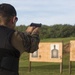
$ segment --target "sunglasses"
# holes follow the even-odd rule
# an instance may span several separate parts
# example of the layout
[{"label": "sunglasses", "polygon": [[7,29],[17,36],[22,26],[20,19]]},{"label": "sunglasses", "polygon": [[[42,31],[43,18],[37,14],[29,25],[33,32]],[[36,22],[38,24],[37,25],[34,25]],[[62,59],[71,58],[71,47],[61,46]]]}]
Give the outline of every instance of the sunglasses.
[{"label": "sunglasses", "polygon": [[17,23],[18,19],[18,18],[16,17],[15,19]]}]

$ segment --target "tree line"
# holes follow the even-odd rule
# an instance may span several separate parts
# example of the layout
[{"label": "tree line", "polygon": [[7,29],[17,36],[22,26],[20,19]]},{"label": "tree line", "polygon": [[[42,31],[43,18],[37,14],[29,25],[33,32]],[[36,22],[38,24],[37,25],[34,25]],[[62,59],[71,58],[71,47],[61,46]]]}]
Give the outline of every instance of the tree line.
[{"label": "tree line", "polygon": [[[40,29],[40,38],[44,39],[47,38],[60,38],[71,37],[75,37],[75,25],[65,24],[56,24],[54,25],[49,25],[51,26],[46,25],[42,25],[42,27]],[[21,26],[16,26],[16,30],[18,30],[24,32],[28,26],[24,25],[19,25]]]}]

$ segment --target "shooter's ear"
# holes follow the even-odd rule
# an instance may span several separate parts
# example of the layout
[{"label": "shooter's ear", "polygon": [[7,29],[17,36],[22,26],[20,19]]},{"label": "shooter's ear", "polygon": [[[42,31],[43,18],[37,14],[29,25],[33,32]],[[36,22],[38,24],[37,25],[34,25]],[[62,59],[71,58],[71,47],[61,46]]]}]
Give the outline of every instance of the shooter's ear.
[{"label": "shooter's ear", "polygon": [[10,17],[10,22],[12,25],[15,21],[15,16],[11,18]]},{"label": "shooter's ear", "polygon": [[17,22],[18,19],[15,15],[13,18],[13,23]]}]

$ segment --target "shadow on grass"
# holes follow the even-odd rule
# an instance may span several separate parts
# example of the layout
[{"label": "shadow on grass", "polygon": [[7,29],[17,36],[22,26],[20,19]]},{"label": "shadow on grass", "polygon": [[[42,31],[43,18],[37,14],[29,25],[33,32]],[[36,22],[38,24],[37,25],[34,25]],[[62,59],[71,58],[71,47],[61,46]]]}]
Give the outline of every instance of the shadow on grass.
[{"label": "shadow on grass", "polygon": [[[31,65],[31,69],[33,69],[40,70],[38,69],[44,70],[48,70],[48,69],[52,71],[53,70],[60,70],[60,64],[55,64],[57,65],[54,64],[50,65],[52,64],[48,65],[35,65],[37,66]],[[20,67],[20,70],[24,71],[22,70],[27,70],[29,67],[30,66],[26,67]],[[63,69],[67,69],[65,70],[69,69],[69,65],[63,65]],[[71,67],[74,68],[75,68],[75,64],[74,66]]]},{"label": "shadow on grass", "polygon": [[[34,66],[36,65],[31,65],[31,68],[34,69],[49,69],[53,70],[60,69],[60,64],[55,64],[57,65],[54,64],[50,65],[52,64],[48,65],[38,65]],[[63,69],[69,69],[69,65],[67,64],[68,65],[63,65]],[[22,68],[22,70],[30,68],[28,67],[30,66],[26,67],[28,66],[24,67],[19,67],[21,71]],[[72,69],[75,69],[75,65],[72,65]]]}]

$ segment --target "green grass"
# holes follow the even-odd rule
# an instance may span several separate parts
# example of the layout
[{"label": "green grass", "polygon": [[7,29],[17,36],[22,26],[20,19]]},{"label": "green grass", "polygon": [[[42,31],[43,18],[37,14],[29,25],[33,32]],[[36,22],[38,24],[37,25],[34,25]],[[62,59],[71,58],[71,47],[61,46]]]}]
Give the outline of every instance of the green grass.
[{"label": "green grass", "polygon": [[[26,56],[29,54],[25,53],[23,54],[22,55],[20,59],[19,71],[20,75],[61,75],[60,72],[60,67],[59,63],[53,63],[49,62],[51,63],[47,62],[32,62],[31,67],[31,72],[29,72],[29,62],[28,58]],[[62,75],[69,75],[69,53],[67,53],[63,55],[63,70]],[[75,64],[73,61],[72,66],[72,71],[71,75],[75,75]],[[27,58],[28,59],[25,59],[23,58]]]},{"label": "green grass", "polygon": [[[20,56],[19,70],[19,74],[21,75],[69,75],[69,53],[63,54],[63,70],[62,74],[60,74],[60,67],[59,63],[53,63],[49,62],[51,63],[47,62],[46,63],[44,62],[32,62],[31,67],[31,72],[29,72],[29,54],[27,53],[23,53],[21,57]],[[69,40],[74,40],[75,38],[58,38],[56,39],[44,39],[40,41],[43,42],[47,42],[51,41],[52,42],[57,41],[61,41],[62,39],[65,43],[71,41]],[[75,62],[72,62],[72,71],[71,75],[75,75]]]},{"label": "green grass", "polygon": [[41,42],[61,42],[62,41],[67,43],[68,42],[71,40],[75,40],[75,37],[69,37],[65,38],[52,38],[46,39],[42,39]]}]

